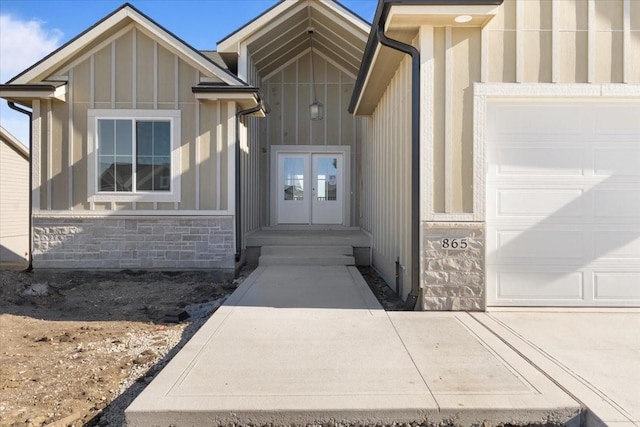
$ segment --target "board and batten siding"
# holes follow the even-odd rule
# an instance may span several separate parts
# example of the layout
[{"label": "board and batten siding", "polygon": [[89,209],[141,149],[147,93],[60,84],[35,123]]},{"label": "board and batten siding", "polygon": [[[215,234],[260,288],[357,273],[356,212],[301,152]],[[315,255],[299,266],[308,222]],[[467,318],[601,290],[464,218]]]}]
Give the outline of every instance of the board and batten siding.
[{"label": "board and batten siding", "polygon": [[[313,58],[315,73],[312,79],[311,57],[308,51],[292,60],[279,70],[263,78],[262,89],[271,110],[263,122],[261,131],[266,148],[277,145],[329,146],[351,146],[351,173],[350,224],[357,224],[359,215],[357,191],[360,187],[356,172],[359,168],[357,160],[361,136],[359,129],[361,119],[355,117],[348,112],[348,106],[355,82],[355,77],[314,51]],[[265,196],[261,203],[262,211],[261,225],[268,225],[269,197],[270,157],[264,154],[262,161],[262,191]],[[315,89],[317,98],[324,106],[324,119],[315,121],[310,118],[309,106],[313,101],[313,79],[315,79]]]},{"label": "board and batten siding", "polygon": [[361,216],[360,221],[361,227],[372,235],[372,263],[390,286],[394,287],[396,270],[395,262],[399,256],[402,293],[405,297],[410,288],[411,255],[410,251],[411,183],[411,105],[406,101],[411,99],[411,60],[405,57],[373,114],[363,120],[363,145],[360,160],[362,186]]},{"label": "board and batten siding", "polygon": [[[201,72],[148,36],[143,30],[130,26],[82,53],[52,74],[67,80],[67,102],[52,100],[40,101],[34,109],[34,150],[41,153],[41,161],[35,172],[35,189],[38,194],[36,210],[47,211],[73,211],[77,213],[92,211],[163,211],[227,211],[234,204],[229,199],[229,145],[234,136],[235,104],[226,102],[196,101],[191,88],[200,81]],[[88,113],[89,109],[108,109],[181,110],[180,156],[181,160],[181,202],[88,202],[87,151]]]},{"label": "board and batten siding", "polygon": [[[260,165],[261,155],[262,122],[265,118],[253,117],[243,117],[241,121],[239,130],[240,136],[241,205],[242,233],[247,234],[260,228],[261,202],[263,195],[261,191],[261,170]],[[250,55],[247,60],[248,74],[247,80],[249,84],[255,87],[259,87],[261,79],[260,75],[254,64],[253,60]],[[243,238],[243,246],[245,246]]]},{"label": "board and batten siding", "polygon": [[28,232],[29,226],[29,188],[29,164],[27,159],[4,141],[0,139],[0,262],[23,262],[28,258],[29,248]]}]

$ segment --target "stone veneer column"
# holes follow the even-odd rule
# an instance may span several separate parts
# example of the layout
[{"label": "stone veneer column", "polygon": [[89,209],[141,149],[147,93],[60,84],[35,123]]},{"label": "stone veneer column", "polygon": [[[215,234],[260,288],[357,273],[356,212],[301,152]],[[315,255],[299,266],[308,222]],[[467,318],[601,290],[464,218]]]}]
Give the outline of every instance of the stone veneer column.
[{"label": "stone veneer column", "polygon": [[33,222],[34,268],[41,269],[118,270],[127,269],[156,270],[191,270],[206,269],[233,272],[235,268],[234,229],[234,216],[198,217],[135,217],[113,216],[96,218],[88,217],[35,217]]},{"label": "stone veneer column", "polygon": [[[423,223],[423,248],[421,260],[422,270],[422,287],[421,310],[483,311],[485,307],[484,254],[484,223],[439,223]],[[458,243],[457,249],[452,247],[453,238]],[[448,239],[449,248],[445,248],[444,239]],[[466,243],[466,248],[460,247],[463,239]]]}]

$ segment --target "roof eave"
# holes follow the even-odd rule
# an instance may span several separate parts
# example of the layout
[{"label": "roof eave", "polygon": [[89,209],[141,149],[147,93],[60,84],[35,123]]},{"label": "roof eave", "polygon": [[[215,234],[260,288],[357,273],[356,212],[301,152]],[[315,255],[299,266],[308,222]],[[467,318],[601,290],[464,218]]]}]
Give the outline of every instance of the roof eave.
[{"label": "roof eave", "polygon": [[500,6],[504,0],[380,0],[378,4],[365,50],[363,56],[362,62],[354,87],[348,109],[349,112],[357,115],[357,110],[361,99],[364,86],[369,74],[375,54],[379,44],[377,36],[377,27],[381,24],[385,24],[391,7],[395,5],[404,6],[472,6],[487,5]]}]

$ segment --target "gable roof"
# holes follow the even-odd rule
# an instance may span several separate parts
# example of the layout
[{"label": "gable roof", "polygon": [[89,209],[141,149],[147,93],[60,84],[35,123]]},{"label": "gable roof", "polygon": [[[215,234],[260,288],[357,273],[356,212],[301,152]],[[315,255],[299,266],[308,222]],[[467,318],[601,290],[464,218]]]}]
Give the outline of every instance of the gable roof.
[{"label": "gable roof", "polygon": [[125,3],[119,8],[62,46],[29,68],[8,81],[6,85],[30,84],[39,83],[46,78],[68,60],[89,46],[107,32],[127,22],[133,22],[141,28],[152,34],[155,39],[166,47],[172,50],[188,63],[206,73],[216,77],[231,86],[245,86],[244,82],[207,56],[197,50],[160,25],[129,3]]},{"label": "gable roof", "polygon": [[[217,50],[233,70],[236,66],[235,61],[243,61],[249,55],[260,75],[264,78],[280,68],[294,58],[310,50],[311,44],[309,32],[313,32],[313,49],[350,74],[357,75],[370,27],[366,21],[336,1],[332,0],[282,0],[259,16],[218,42]],[[238,75],[243,76],[243,66],[238,69]]]},{"label": "gable roof", "polygon": [[16,138],[4,128],[0,125],[0,141],[6,144],[11,148],[18,154],[26,160],[30,159],[29,158],[29,152],[27,148]]}]

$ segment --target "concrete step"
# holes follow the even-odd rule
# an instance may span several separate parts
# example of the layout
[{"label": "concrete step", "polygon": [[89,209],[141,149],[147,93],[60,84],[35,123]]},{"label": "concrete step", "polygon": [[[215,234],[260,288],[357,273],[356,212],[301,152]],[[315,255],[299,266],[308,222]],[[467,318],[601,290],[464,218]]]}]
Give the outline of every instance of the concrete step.
[{"label": "concrete step", "polygon": [[353,248],[348,246],[263,246],[261,249],[261,255],[259,259],[259,265],[317,265],[321,266],[342,265],[355,265],[355,259],[353,255]]},{"label": "concrete step", "polygon": [[353,247],[343,245],[339,246],[311,245],[270,245],[261,247],[261,255],[286,256],[298,256],[317,257],[341,255],[353,255]]}]

